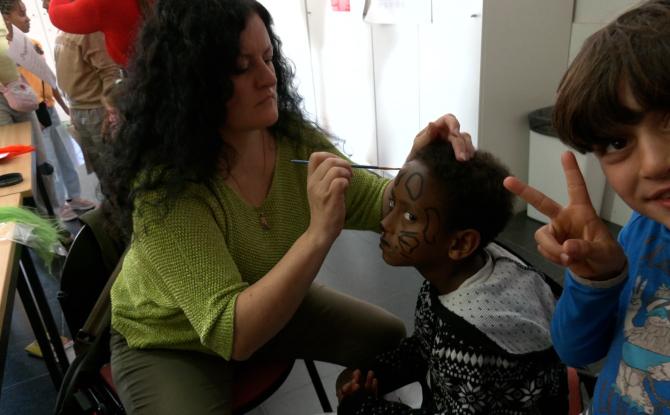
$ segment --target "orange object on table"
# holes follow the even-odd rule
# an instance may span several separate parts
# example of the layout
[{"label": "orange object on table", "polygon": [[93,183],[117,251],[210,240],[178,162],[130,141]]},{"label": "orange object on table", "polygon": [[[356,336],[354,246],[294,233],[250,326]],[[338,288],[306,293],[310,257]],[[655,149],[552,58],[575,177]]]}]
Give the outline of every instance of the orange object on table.
[{"label": "orange object on table", "polygon": [[34,147],[30,145],[8,145],[10,146],[0,147],[0,160],[7,160],[12,158],[21,154],[29,153],[35,151]]}]

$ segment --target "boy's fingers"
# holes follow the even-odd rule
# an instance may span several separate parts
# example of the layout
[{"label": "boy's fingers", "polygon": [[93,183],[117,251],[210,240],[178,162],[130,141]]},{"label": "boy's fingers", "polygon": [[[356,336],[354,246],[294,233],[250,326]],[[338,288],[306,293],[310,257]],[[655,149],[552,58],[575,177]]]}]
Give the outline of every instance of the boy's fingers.
[{"label": "boy's fingers", "polygon": [[358,369],[357,369],[353,372],[352,381],[350,381],[354,383],[357,384],[360,382],[361,371]]},{"label": "boy's fingers", "polygon": [[571,203],[580,204],[587,204],[592,205],[584,179],[574,154],[568,151],[562,154],[561,159],[562,164],[566,181],[569,199]]},{"label": "boy's fingers", "polygon": [[563,244],[563,250],[565,254],[569,258],[571,263],[577,261],[581,261],[590,257],[593,247],[593,243],[582,239],[567,239]]},{"label": "boy's fingers", "polygon": [[563,251],[563,247],[560,241],[557,240],[555,235],[551,230],[551,225],[547,224],[537,230],[535,234],[535,239],[538,245],[538,251],[541,247],[541,254],[555,263]]},{"label": "boy's fingers", "polygon": [[545,258],[550,261],[558,265],[559,265],[563,266],[562,261],[560,256],[557,257],[551,254],[545,250],[543,248],[541,245],[537,245],[537,249],[540,254]]},{"label": "boy's fingers", "polygon": [[530,204],[542,213],[550,218],[556,217],[562,209],[562,206],[538,190],[522,182],[515,177],[509,176],[503,180],[503,185],[506,189],[515,194]]}]

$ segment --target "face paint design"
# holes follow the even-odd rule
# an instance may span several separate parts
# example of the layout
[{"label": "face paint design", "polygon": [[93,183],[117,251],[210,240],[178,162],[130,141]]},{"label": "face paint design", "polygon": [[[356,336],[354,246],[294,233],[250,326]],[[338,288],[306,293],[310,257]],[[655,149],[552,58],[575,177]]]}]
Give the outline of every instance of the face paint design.
[{"label": "face paint design", "polygon": [[441,214],[441,202],[439,196],[443,192],[438,187],[438,183],[432,178],[427,167],[421,161],[413,160],[405,164],[392,184],[391,195],[385,216],[381,223],[382,227],[382,232],[380,244],[385,261],[391,265],[400,266],[419,266],[423,264],[444,259],[444,253],[438,244],[443,236]]}]

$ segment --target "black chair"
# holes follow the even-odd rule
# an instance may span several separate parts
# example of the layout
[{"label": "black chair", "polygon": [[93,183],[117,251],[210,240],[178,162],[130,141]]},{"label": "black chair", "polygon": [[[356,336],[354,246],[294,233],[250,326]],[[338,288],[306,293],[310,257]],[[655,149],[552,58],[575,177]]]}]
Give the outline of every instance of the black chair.
[{"label": "black chair", "polygon": [[[88,414],[113,415],[125,413],[114,386],[110,368],[109,330],[111,323],[109,312],[108,299],[99,298],[114,273],[124,251],[123,245],[112,239],[102,226],[102,213],[97,209],[81,216],[84,224],[74,239],[67,256],[61,274],[61,289],[58,296],[69,330],[75,338],[77,356],[68,369],[57,398],[55,414]],[[259,362],[251,360],[239,364],[235,372],[236,380],[233,390],[233,413],[242,414],[258,406],[280,387],[292,369],[295,360],[285,360],[273,362]],[[331,407],[314,362],[306,359],[305,364],[321,405],[324,412],[332,412]],[[105,311],[91,314],[94,308]]]}]

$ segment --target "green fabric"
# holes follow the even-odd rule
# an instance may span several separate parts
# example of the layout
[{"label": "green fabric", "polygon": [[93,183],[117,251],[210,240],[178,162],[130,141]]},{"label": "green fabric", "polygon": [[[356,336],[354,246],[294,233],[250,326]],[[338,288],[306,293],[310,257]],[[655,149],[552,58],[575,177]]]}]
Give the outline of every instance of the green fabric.
[{"label": "green fabric", "polygon": [[[218,354],[229,360],[231,355],[235,302],[238,294],[248,286],[263,277],[283,256],[301,234],[307,229],[310,215],[306,189],[307,166],[290,163],[290,159],[308,159],[310,151],[303,146],[299,148],[287,140],[278,140],[276,164],[270,192],[260,208],[250,207],[219,178],[211,188],[203,184],[192,184],[163,218],[159,209],[147,207],[134,217],[135,236],[124,260],[122,270],[112,288],[112,327],[125,337],[130,348],[162,348],[192,350]],[[388,181],[366,171],[356,169],[346,197],[347,211],[346,229],[378,230],[381,217],[381,206],[384,189]],[[259,223],[259,213],[264,213],[270,226],[270,230],[264,230]],[[323,138],[319,138],[323,145],[332,146]]]}]

